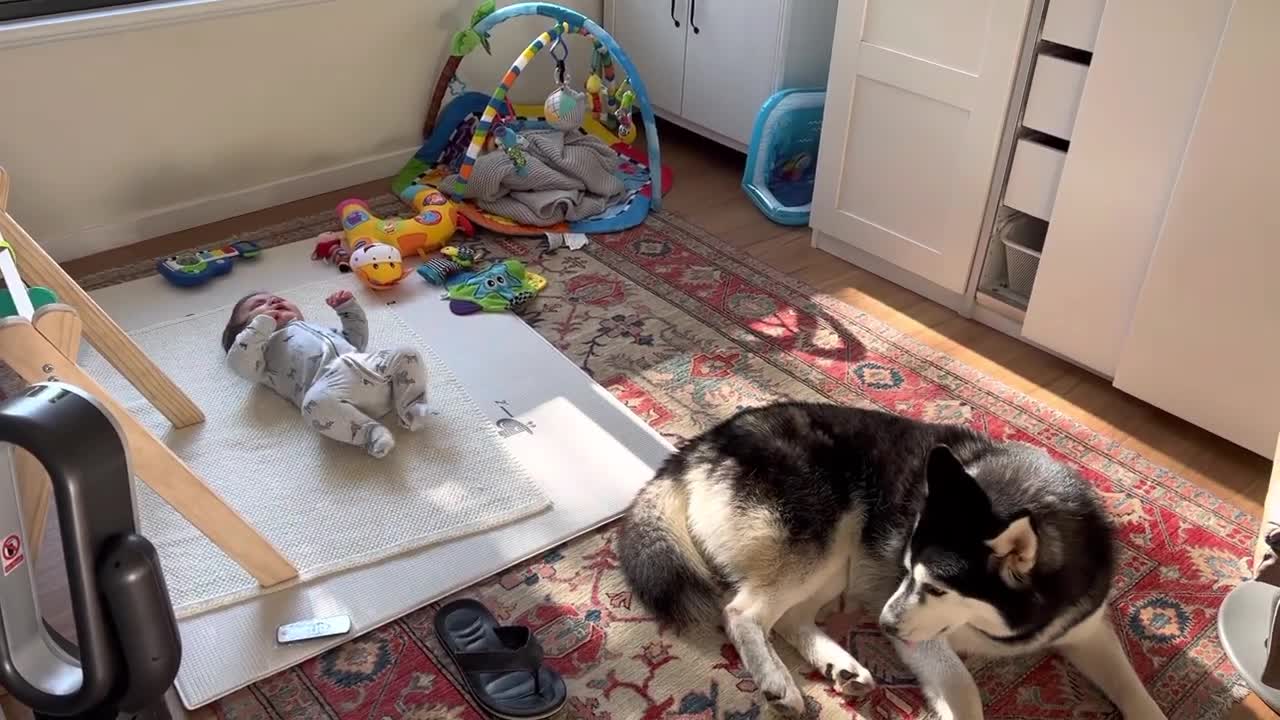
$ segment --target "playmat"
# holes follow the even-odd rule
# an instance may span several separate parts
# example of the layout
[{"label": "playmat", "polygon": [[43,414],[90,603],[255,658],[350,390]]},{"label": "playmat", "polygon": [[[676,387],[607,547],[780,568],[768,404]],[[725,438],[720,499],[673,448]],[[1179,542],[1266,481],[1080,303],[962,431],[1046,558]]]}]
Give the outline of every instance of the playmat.
[{"label": "playmat", "polygon": [[[418,212],[415,202],[425,187],[439,188],[460,204],[459,212],[478,226],[511,235],[541,235],[547,232],[605,233],[618,231],[639,225],[652,209],[660,208],[662,195],[671,187],[672,173],[661,164],[658,134],[645,86],[622,48],[599,25],[575,11],[547,3],[522,3],[495,10],[489,1],[473,14],[471,26],[455,34],[451,56],[438,80],[424,128],[425,143],[394,179],[392,190]],[[524,177],[530,164],[540,165],[537,157],[530,159],[529,133],[552,130],[596,138],[617,153],[616,167],[609,168],[617,183],[605,206],[586,216],[558,222],[523,222],[486,209],[467,193],[479,158],[485,152],[501,152],[510,158],[513,174]],[[477,92],[461,92],[441,108],[447,90],[460,84],[455,76],[462,58],[479,44],[488,49],[489,31],[509,18],[534,15],[550,18],[555,23],[531,43],[514,62],[490,96]],[[543,105],[515,105],[507,94],[534,57],[545,48],[555,60],[558,86]],[[570,88],[563,64],[568,52],[563,38],[574,34],[587,38],[592,42],[592,70],[581,91]],[[645,126],[646,153],[631,146],[638,134],[631,117],[638,106]],[[571,175],[559,189],[571,188],[578,178]],[[615,72],[615,61],[625,72],[625,79]],[[520,186],[527,197],[532,189],[527,183]],[[653,183],[653,168],[658,168],[659,183]],[[556,156],[570,166],[573,158]]]},{"label": "playmat", "polygon": [[[388,305],[362,297],[370,328],[371,349],[408,344],[419,349],[427,364],[432,419],[426,430],[411,435],[389,420],[398,444],[386,459],[371,459],[363,450],[325,438],[307,426],[296,407],[270,391],[233,375],[216,343],[230,308],[224,307],[130,333],[150,358],[202,404],[206,422],[177,431],[96,353],[87,354],[82,366],[298,567],[301,582],[381,560],[400,553],[502,525],[545,509],[549,501],[500,439],[498,431],[436,353]],[[265,590],[146,486],[138,482],[136,499],[142,530],[160,553],[175,611],[182,617],[295,585],[289,582]],[[280,293],[295,301],[315,323],[337,322],[323,300],[338,284],[360,291],[351,277],[314,283]]]}]

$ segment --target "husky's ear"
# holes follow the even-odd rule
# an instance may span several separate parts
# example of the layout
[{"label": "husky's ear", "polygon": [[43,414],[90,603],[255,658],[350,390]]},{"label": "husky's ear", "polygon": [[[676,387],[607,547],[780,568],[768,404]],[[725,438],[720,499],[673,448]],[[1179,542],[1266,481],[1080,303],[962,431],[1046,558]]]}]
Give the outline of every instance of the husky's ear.
[{"label": "husky's ear", "polygon": [[1035,565],[1038,545],[1038,538],[1030,513],[1020,513],[997,535],[986,542],[993,554],[993,561],[997,564],[1001,577],[1008,585],[1016,587],[1025,584],[1028,574]]},{"label": "husky's ear", "polygon": [[946,510],[948,514],[956,517],[985,518],[991,514],[990,500],[947,445],[938,445],[930,451],[926,467],[927,503]]}]

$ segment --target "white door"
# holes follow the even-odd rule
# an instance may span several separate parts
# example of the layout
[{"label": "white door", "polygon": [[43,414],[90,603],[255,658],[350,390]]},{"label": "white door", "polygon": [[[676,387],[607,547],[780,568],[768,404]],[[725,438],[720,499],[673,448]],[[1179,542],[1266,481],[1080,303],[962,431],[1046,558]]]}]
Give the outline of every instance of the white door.
[{"label": "white door", "polygon": [[1108,0],[1105,7],[1055,199],[1043,251],[1022,330],[1025,338],[1108,377],[1114,375],[1123,340],[1128,333],[1142,280],[1151,259],[1219,45],[1233,0]]},{"label": "white door", "polygon": [[1275,29],[1280,26],[1280,5],[1273,0],[1235,0],[1169,205],[1116,369],[1115,386],[1269,458],[1280,428],[1280,255],[1280,215],[1275,211],[1280,185],[1280,144],[1270,140],[1280,108],[1280,88],[1274,81],[1275,68],[1280,67],[1280,47],[1275,42]]},{"label": "white door", "polygon": [[846,0],[839,4],[811,221],[818,230],[955,292],[965,289],[979,235],[1031,0]]},{"label": "white door", "polygon": [[778,46],[782,13],[782,0],[684,0],[689,6],[684,75],[683,118],[744,145],[748,144],[757,114],[775,86],[775,78],[779,72]]},{"label": "white door", "polygon": [[650,102],[658,110],[677,116],[681,114],[685,72],[685,54],[688,6],[691,0],[613,0],[607,29],[633,62],[648,92]]}]

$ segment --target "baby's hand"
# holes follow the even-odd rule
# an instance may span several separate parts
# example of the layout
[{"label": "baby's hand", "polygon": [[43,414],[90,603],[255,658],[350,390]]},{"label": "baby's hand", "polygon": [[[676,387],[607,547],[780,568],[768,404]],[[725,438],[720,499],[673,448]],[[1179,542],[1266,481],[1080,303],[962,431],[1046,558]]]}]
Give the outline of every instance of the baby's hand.
[{"label": "baby's hand", "polygon": [[326,304],[335,309],[341,305],[353,299],[353,294],[346,290],[340,290],[333,293],[326,298]]}]

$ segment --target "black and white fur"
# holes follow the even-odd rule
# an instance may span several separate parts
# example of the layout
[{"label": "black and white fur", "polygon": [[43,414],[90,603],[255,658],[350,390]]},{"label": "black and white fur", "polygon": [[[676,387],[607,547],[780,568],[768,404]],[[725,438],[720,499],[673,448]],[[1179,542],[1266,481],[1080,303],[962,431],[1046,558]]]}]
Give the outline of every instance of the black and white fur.
[{"label": "black and white fur", "polygon": [[685,444],[641,491],[630,510],[620,538],[621,565],[636,595],[662,620],[678,625],[722,617],[728,634],[768,702],[797,714],[804,711],[804,696],[769,641],[774,630],[842,692],[857,695],[875,686],[870,672],[815,624],[818,611],[843,592],[880,613],[880,622],[942,718],[982,718],[980,691],[956,653],[1013,654],[1051,647],[1065,655],[1116,704],[1128,720],[1165,718],[1140,682],[1104,614],[1113,565],[1112,530],[1092,490],[1075,472],[1030,445],[998,443],[964,428],[923,423],[880,412],[826,405],[787,403],[745,411]]}]

